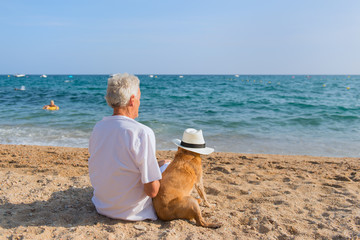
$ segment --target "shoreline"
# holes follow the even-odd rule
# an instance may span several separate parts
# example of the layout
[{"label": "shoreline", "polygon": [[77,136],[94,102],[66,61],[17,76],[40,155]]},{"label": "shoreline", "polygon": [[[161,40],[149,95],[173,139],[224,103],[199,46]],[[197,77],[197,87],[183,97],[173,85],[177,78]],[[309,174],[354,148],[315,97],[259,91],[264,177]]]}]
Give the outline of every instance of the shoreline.
[{"label": "shoreline", "polygon": [[[97,214],[91,202],[92,190],[88,175],[87,160],[89,156],[87,148],[20,145],[8,145],[0,144],[0,238],[18,239],[64,239],[68,238],[75,239],[93,238],[110,239],[134,238],[143,239],[222,239],[314,239],[319,238],[332,239],[360,238],[360,158],[321,157],[293,155],[247,154],[237,153],[217,152],[203,157],[204,186],[210,203],[215,204],[213,208],[201,207],[203,216],[206,220],[224,223],[220,229],[208,229],[195,226],[193,221],[177,220],[166,222],[158,220],[154,221],[130,222],[115,220]],[[174,158],[175,151],[157,151],[158,160]],[[198,196],[194,191],[192,196]]]},{"label": "shoreline", "polygon": [[[276,156],[297,157],[306,157],[321,158],[325,158],[344,159],[342,158],[351,159],[359,159],[360,161],[360,155],[359,157],[349,156],[340,156],[322,155],[300,154],[296,154],[266,153],[262,153],[240,152],[236,152],[218,151],[214,150],[213,154],[228,154],[247,155],[251,155],[258,156],[256,155],[272,156]],[[22,144],[10,144],[0,143],[0,146],[13,146],[13,147],[17,146],[46,148],[62,149],[62,148],[82,151],[86,150],[86,152],[88,152],[87,147],[72,147],[64,146],[48,145],[44,145]],[[176,146],[174,145],[173,149],[160,150],[156,150],[157,154],[158,155],[162,156],[162,153],[169,152],[173,152],[175,155],[176,149],[175,151]],[[201,156],[205,157],[207,156],[203,155]]]}]

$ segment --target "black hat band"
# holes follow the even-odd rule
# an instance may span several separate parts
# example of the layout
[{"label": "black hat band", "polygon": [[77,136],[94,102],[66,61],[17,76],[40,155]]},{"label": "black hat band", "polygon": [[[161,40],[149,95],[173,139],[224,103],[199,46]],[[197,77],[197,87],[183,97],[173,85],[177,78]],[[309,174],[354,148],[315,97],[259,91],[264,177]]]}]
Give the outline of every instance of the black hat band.
[{"label": "black hat band", "polygon": [[181,141],[180,145],[184,147],[193,148],[205,148],[205,143],[203,144],[192,144]]}]

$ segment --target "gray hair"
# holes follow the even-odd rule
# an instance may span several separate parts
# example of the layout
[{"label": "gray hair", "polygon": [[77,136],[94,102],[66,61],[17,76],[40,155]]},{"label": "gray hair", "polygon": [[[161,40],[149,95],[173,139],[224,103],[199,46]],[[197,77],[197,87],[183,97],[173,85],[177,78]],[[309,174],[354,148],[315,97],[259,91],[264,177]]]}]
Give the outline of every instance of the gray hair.
[{"label": "gray hair", "polygon": [[131,96],[133,95],[137,97],[140,81],[136,76],[126,73],[122,74],[118,73],[111,76],[108,80],[107,94],[106,94],[105,98],[107,102],[108,105],[113,108],[118,107],[125,107],[128,103],[130,99]]}]

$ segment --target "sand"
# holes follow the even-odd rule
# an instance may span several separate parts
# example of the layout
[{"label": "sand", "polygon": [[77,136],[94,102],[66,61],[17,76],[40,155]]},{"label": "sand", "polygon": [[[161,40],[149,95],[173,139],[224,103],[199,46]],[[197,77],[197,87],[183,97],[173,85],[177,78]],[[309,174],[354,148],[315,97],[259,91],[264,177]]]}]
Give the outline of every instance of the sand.
[{"label": "sand", "polygon": [[[343,158],[226,153],[214,153],[208,156],[203,156],[204,184],[209,201],[216,206],[212,208],[201,206],[203,215],[208,221],[223,222],[223,227],[216,229],[209,229],[196,226],[193,221],[177,220],[166,222],[158,220],[154,221],[129,222],[110,219],[97,213],[91,201],[92,189],[88,175],[87,160],[89,156],[87,149],[77,148],[12,145],[0,145],[0,239],[217,239],[360,239],[360,158]],[[159,151],[157,155],[159,160],[173,158],[175,151]],[[193,195],[197,196],[194,190]]]}]

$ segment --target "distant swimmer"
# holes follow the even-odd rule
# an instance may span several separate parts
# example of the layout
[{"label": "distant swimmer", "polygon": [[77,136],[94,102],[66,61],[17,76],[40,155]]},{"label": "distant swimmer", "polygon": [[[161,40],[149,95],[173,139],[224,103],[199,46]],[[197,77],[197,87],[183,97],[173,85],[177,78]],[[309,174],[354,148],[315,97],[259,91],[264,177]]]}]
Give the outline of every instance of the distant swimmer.
[{"label": "distant swimmer", "polygon": [[15,88],[16,91],[25,91],[25,89],[26,91],[25,86],[21,86],[21,88]]},{"label": "distant swimmer", "polygon": [[43,109],[48,110],[59,110],[59,107],[56,105],[55,105],[53,100],[51,100],[49,105],[45,105],[43,108]]}]

